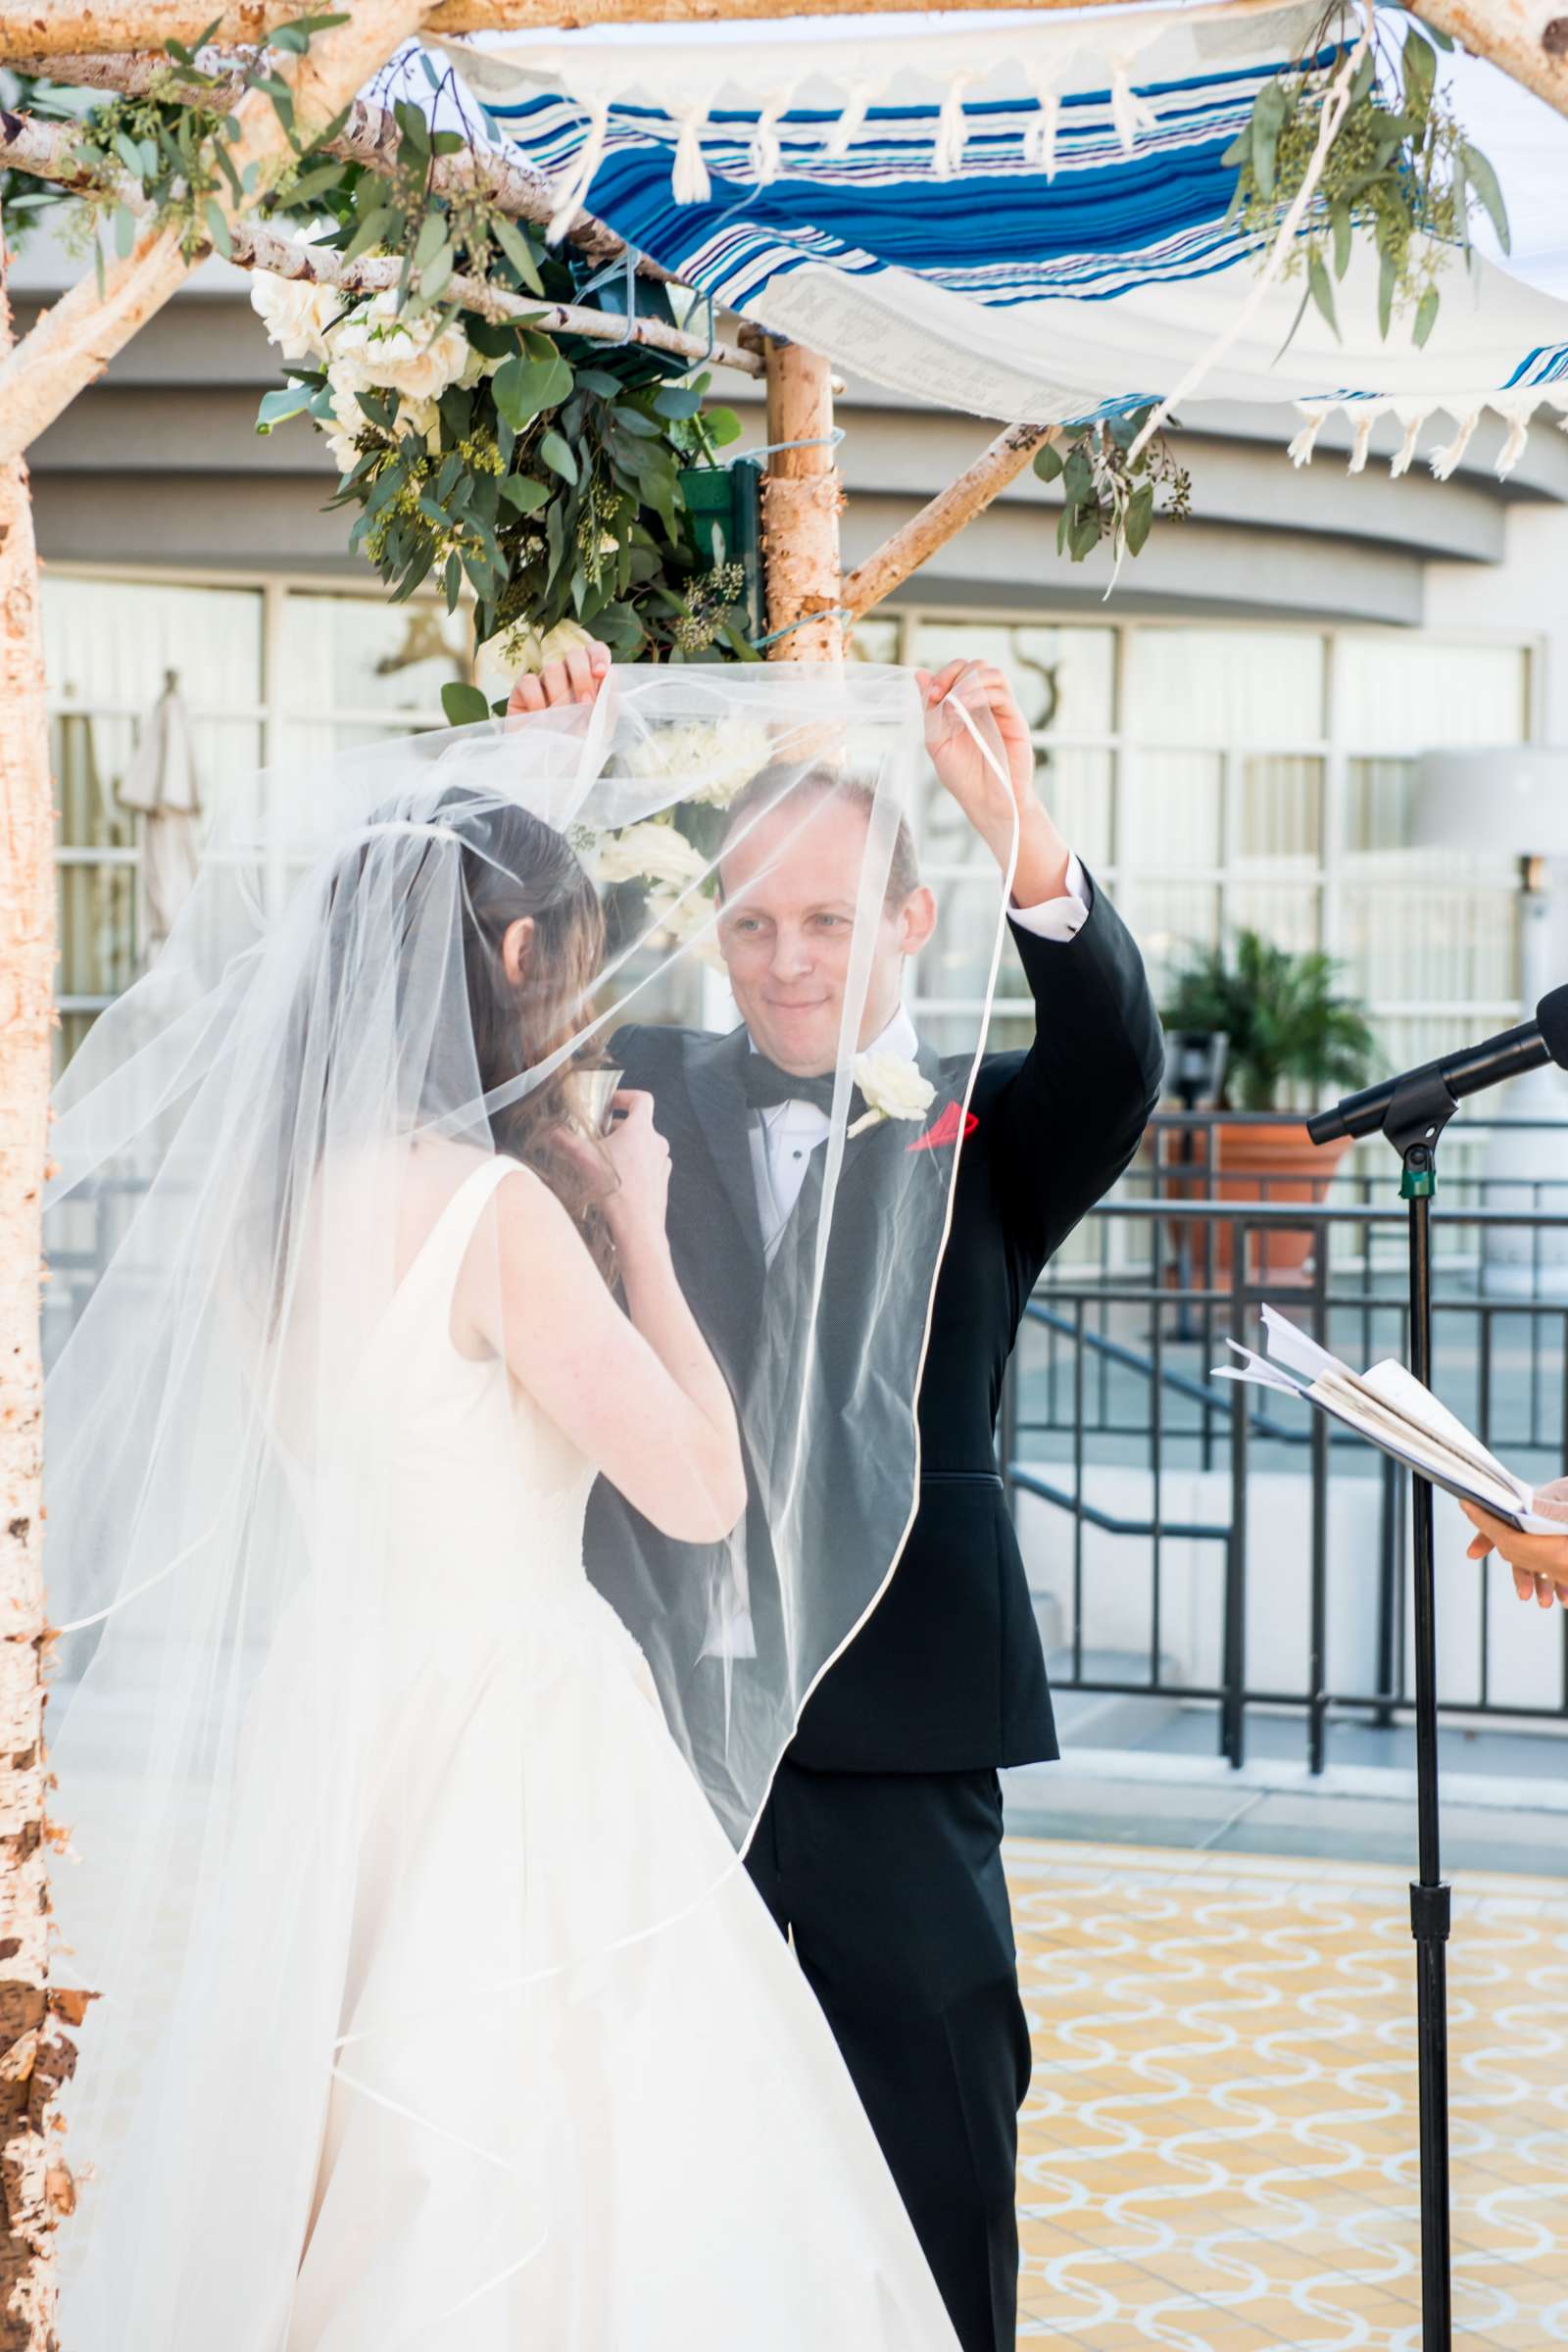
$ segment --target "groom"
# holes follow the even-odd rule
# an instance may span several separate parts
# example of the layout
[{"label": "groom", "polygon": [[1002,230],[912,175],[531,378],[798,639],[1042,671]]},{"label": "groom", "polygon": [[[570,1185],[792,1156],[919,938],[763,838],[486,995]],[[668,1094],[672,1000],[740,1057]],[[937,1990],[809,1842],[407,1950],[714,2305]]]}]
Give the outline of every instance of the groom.
[{"label": "groom", "polygon": [[[1018,833],[1009,929],[1036,1005],[1037,1037],[1028,1052],[985,1056],[975,1077],[918,1398],[922,1484],[917,1514],[886,1594],[809,1700],[747,1856],[754,1879],[820,1999],[967,2352],[1001,2352],[1014,2344],[1018,2247],[1014,2204],[1017,2113],[1029,2082],[1030,2053],[1000,1851],[1003,1824],[998,1767],[1056,1757],[1051,1696],[1021,1558],[996,1468],[995,1426],[1002,1380],[1025,1304],[1046,1261],[1129,1162],[1159,1090],[1163,1049],[1137,948],[1038,800],[1028,728],[1000,670],[956,662],[920,680],[937,775],[1002,867]],[[868,818],[865,805],[820,770],[796,788],[831,804],[813,814],[810,864],[784,854],[743,797],[729,811],[720,943],[744,1027],[728,1036],[655,1028],[621,1031],[612,1048],[628,1086],[650,1090],[677,1170],[687,1161],[696,1180],[670,1188],[675,1263],[705,1329],[733,1322],[744,1348],[745,1284],[714,1285],[714,1267],[774,1258],[830,1127],[811,1081],[834,1067],[846,978],[844,939],[814,911],[830,900],[855,905]],[[937,910],[901,826],[858,1043],[941,1071],[901,1003],[905,963],[932,936]],[[607,666],[596,647],[518,684],[514,710],[593,698]],[[998,779],[949,700],[961,700],[1005,748],[1006,782]],[[702,1231],[682,1232],[679,1201],[704,1200]],[[714,1215],[734,1221],[733,1252],[714,1235]]]}]

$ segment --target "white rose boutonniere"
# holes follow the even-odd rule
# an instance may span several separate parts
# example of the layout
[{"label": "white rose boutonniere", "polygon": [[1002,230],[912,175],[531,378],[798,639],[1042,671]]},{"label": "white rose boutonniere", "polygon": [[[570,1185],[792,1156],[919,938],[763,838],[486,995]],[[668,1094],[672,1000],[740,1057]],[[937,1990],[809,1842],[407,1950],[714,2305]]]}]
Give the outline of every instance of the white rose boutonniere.
[{"label": "white rose boutonniere", "polygon": [[885,1119],[918,1120],[924,1117],[935,1098],[936,1090],[913,1060],[891,1053],[861,1053],[855,1060],[853,1077],[868,1106],[864,1115],[848,1128],[846,1141]]}]

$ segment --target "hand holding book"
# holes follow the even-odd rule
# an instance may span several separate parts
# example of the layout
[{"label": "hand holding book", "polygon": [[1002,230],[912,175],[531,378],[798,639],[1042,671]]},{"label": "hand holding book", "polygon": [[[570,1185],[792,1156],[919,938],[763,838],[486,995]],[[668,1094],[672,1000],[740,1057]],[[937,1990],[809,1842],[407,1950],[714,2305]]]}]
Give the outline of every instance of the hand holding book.
[{"label": "hand holding book", "polygon": [[1568,1480],[1558,1480],[1538,1491],[1534,1498],[1538,1514],[1562,1523],[1557,1534],[1548,1536],[1515,1530],[1471,1502],[1461,1502],[1461,1507],[1479,1532],[1469,1544],[1467,1556],[1481,1561],[1495,1548],[1510,1566],[1519,1599],[1549,1609],[1556,1602],[1568,1607]]},{"label": "hand holding book", "polygon": [[1568,1547],[1562,1517],[1539,1510],[1534,1490],[1502,1465],[1447,1407],[1396,1359],[1384,1359],[1358,1374],[1267,1304],[1261,1308],[1268,1353],[1265,1357],[1229,1341],[1241,1363],[1215,1367],[1213,1375],[1298,1396],[1454,1496],[1474,1514],[1478,1509],[1509,1536],[1552,1541],[1562,1546],[1568,1570]]}]

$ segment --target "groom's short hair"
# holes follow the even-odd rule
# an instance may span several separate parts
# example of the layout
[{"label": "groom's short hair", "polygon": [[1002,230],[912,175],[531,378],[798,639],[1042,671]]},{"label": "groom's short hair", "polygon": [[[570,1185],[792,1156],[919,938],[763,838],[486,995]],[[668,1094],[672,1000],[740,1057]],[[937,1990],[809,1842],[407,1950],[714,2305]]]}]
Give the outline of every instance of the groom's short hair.
[{"label": "groom's short hair", "polygon": [[[870,825],[878,795],[872,778],[816,761],[802,768],[796,762],[778,761],[763,767],[751,777],[725,810],[716,855],[719,870],[719,892],[723,895],[721,861],[728,842],[764,816],[785,808],[801,796],[830,798],[849,803]],[[908,823],[901,811],[898,819],[885,889],[885,905],[900,907],[920,885],[917,855]]]}]

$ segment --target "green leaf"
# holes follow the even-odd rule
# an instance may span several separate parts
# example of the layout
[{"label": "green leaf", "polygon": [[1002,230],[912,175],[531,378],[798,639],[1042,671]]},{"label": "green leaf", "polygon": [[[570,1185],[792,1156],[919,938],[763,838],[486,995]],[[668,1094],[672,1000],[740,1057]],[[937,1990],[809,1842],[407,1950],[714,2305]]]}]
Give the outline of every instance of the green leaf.
[{"label": "green leaf", "polygon": [[1406,25],[1403,47],[1403,77],[1405,110],[1423,119],[1430,110],[1435,84],[1437,68],[1436,52],[1425,38],[1411,25]]},{"label": "green leaf", "polygon": [[685,419],[697,414],[702,404],[702,395],[700,391],[688,386],[668,385],[655,396],[654,407],[657,415],[671,419]]},{"label": "green leaf", "polygon": [[549,358],[525,358],[518,353],[504,362],[492,379],[492,390],[497,410],[514,429],[520,430],[542,412],[560,406],[572,389],[572,370],[552,348]]},{"label": "green leaf", "polygon": [[1268,202],[1275,195],[1277,153],[1280,135],[1289,112],[1289,99],[1283,84],[1277,76],[1259,94],[1253,109],[1250,127],[1250,144],[1253,178],[1262,197]]},{"label": "green leaf", "polygon": [[204,216],[216,249],[224,260],[232,259],[233,246],[228,222],[216,200],[209,198],[204,210]]},{"label": "green leaf", "polygon": [[129,255],[135,240],[137,223],[135,217],[127,207],[122,205],[117,207],[113,221],[116,250],[119,258],[123,259]]},{"label": "green leaf", "polygon": [[400,216],[390,206],[382,206],[373,210],[362,219],[344,253],[345,263],[357,260],[376,244],[391,241],[389,232]]},{"label": "green leaf", "polygon": [[[316,33],[334,28],[350,22],[349,12],[305,14],[290,21],[288,24],[268,34],[269,45],[305,48]],[[286,43],[281,36],[285,31],[298,37]],[[202,36],[205,42],[211,34]],[[214,24],[221,24],[220,18]]]},{"label": "green leaf", "polygon": [[1307,259],[1308,285],[1311,296],[1338,340],[1339,332],[1335,312],[1332,282],[1327,269],[1319,252],[1314,248],[1308,250]]},{"label": "green leaf", "polygon": [[451,681],[443,684],[441,691],[442,708],[449,723],[456,727],[486,720],[490,717],[489,704],[480,689],[467,683]]},{"label": "green leaf", "polygon": [[1153,484],[1145,482],[1134,493],[1128,505],[1124,522],[1125,541],[1128,553],[1135,558],[1140,554],[1149,536],[1153,517]]},{"label": "green leaf", "polygon": [[458,556],[454,554],[447,559],[443,573],[443,592],[448,612],[455,611],[461,590],[462,578],[462,567]]},{"label": "green leaf", "polygon": [[514,222],[501,215],[493,215],[488,224],[499,246],[527,291],[542,298],[544,290],[533,252],[526,238]]},{"label": "green leaf", "polygon": [[569,484],[575,485],[580,475],[577,461],[569,445],[559,431],[551,428],[543,434],[539,446],[539,454],[544,463]]},{"label": "green leaf", "polygon": [[1335,277],[1343,279],[1350,258],[1352,231],[1352,220],[1348,205],[1337,202],[1330,207],[1330,216],[1333,243],[1333,262]]},{"label": "green leaf", "polygon": [[437,210],[426,214],[420,224],[413,249],[412,260],[416,269],[424,271],[448,244],[448,224],[445,217]]},{"label": "green leaf", "polygon": [[508,475],[499,483],[500,497],[523,516],[536,513],[549,502],[552,492],[535,478],[522,475]]},{"label": "green leaf", "polygon": [[340,162],[333,161],[305,173],[289,187],[286,200],[290,206],[309,204],[318,195],[340,180],[343,176],[344,167]]},{"label": "green leaf", "polygon": [[1435,287],[1429,287],[1418,304],[1413,326],[1414,341],[1418,347],[1424,346],[1431,332],[1438,315],[1440,299],[1439,290]]},{"label": "green leaf", "polygon": [[1491,219],[1503,253],[1510,252],[1510,234],[1505,204],[1496,174],[1489,159],[1478,149],[1467,142],[1462,142],[1459,151],[1471,185]]},{"label": "green leaf", "polygon": [[255,430],[262,435],[269,434],[275,424],[291,416],[308,411],[314,395],[309,385],[295,384],[268,391],[259,406]]},{"label": "green leaf", "polygon": [[1380,336],[1386,339],[1389,331],[1397,275],[1397,264],[1392,251],[1385,250],[1382,255],[1380,270],[1378,304]]},{"label": "green leaf", "polygon": [[1033,469],[1040,479],[1048,483],[1056,480],[1064,470],[1064,462],[1057,444],[1047,442],[1036,454],[1033,461]]},{"label": "green leaf", "polygon": [[394,103],[393,114],[404,142],[420,161],[429,155],[429,125],[422,112],[408,100],[400,99]]},{"label": "green leaf", "polygon": [[1077,511],[1069,535],[1069,554],[1074,563],[1081,562],[1098,546],[1101,534],[1099,510],[1097,506]]},{"label": "green leaf", "polygon": [[706,410],[703,414],[703,421],[715,447],[723,447],[740,438],[743,428],[737,414],[729,407],[721,405]]},{"label": "green leaf", "polygon": [[1063,492],[1068,506],[1075,506],[1093,497],[1093,474],[1089,460],[1081,446],[1074,446],[1069,452],[1063,471]]}]

